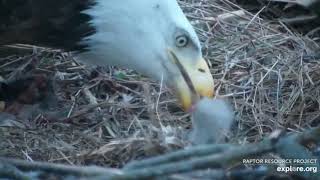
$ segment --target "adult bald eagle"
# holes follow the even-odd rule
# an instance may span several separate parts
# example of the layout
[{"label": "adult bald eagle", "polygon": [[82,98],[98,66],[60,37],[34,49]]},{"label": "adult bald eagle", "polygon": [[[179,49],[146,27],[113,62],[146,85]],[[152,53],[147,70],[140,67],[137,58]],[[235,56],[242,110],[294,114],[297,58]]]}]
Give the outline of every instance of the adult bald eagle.
[{"label": "adult bald eagle", "polygon": [[200,43],[193,28],[180,8],[176,0],[0,0],[0,45],[5,45],[17,43],[23,43],[58,48],[73,52],[78,59],[87,64],[104,65],[116,65],[122,67],[134,69],[157,80],[164,78],[164,82],[175,89],[184,108],[188,109],[192,103],[191,93],[182,75],[172,60],[173,56],[179,60],[185,69],[199,95],[204,96],[213,96],[213,80],[206,62],[202,56]]}]

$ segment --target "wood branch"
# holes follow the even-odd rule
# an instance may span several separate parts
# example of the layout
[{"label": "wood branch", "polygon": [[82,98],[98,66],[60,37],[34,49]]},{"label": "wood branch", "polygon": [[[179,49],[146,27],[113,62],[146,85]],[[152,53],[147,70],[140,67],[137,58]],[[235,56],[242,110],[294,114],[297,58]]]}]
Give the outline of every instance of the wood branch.
[{"label": "wood branch", "polygon": [[117,169],[105,168],[94,166],[72,166],[60,164],[56,164],[43,162],[32,162],[14,159],[12,159],[4,158],[0,157],[0,162],[3,164],[9,164],[14,166],[22,170],[23,171],[41,171],[60,174],[66,174],[78,176],[82,177],[85,176],[109,176],[117,174],[121,174],[121,171]]},{"label": "wood branch", "polygon": [[316,15],[310,15],[308,16],[301,16],[290,18],[280,18],[279,21],[289,24],[293,25],[294,24],[305,24],[318,18],[317,17]]},{"label": "wood branch", "polygon": [[127,170],[131,170],[144,168],[154,166],[161,165],[163,164],[176,162],[178,161],[187,159],[193,157],[199,157],[222,152],[232,148],[235,145],[223,144],[219,145],[213,144],[215,145],[207,145],[195,146],[195,147],[171,153],[157,157],[152,158],[141,161],[135,161],[128,164],[124,169]]},{"label": "wood branch", "polygon": [[[240,161],[245,158],[255,157],[268,152],[272,152],[275,147],[275,143],[269,139],[256,144],[249,144],[245,145],[237,146],[228,150],[218,153],[213,153],[206,156],[194,157],[186,157],[191,159],[189,159],[176,162],[172,163],[166,163],[162,162],[160,165],[156,165],[149,167],[142,166],[142,168],[131,170],[124,170],[125,173],[121,175],[115,175],[112,179],[137,179],[135,178],[144,179],[148,179],[153,177],[157,177],[174,174],[181,173],[191,172],[197,170],[205,169],[210,168],[217,169],[224,168],[233,164]],[[208,151],[216,148],[209,146]]]},{"label": "wood branch", "polygon": [[26,175],[18,169],[15,167],[11,165],[6,164],[1,162],[0,165],[0,178],[4,177],[16,180],[30,180],[33,178]]},{"label": "wood branch", "polygon": [[[298,158],[302,156],[304,157],[313,158],[307,151],[298,151],[303,155],[296,156],[289,153],[295,150],[295,149],[288,150],[287,148],[295,148],[295,146],[300,146],[307,141],[314,141],[318,142],[320,138],[320,127],[318,127],[302,133],[291,134],[284,136],[280,133],[275,133],[270,137],[258,143],[249,144],[240,146],[229,146],[229,148],[224,151],[220,151],[219,147],[223,149],[223,145],[210,145],[198,147],[194,147],[193,149],[177,151],[163,156],[145,160],[138,162],[133,163],[123,170],[126,172],[118,177],[132,178],[134,177],[147,178],[179,173],[188,172],[201,169],[212,168],[221,168],[229,166],[236,162],[246,158],[255,157],[270,152],[278,153],[285,157],[292,158]],[[317,177],[320,175],[314,174],[296,173],[299,175],[308,177],[313,176]],[[319,170],[319,162],[317,166]],[[198,150],[200,153],[196,153]]]},{"label": "wood branch", "polygon": [[[316,158],[303,146],[309,142],[320,143],[320,127],[319,127],[300,133],[292,133],[285,135],[277,131],[261,142],[241,145],[227,144],[220,144],[197,146],[149,159],[138,162],[134,162],[130,164],[122,170],[91,166],[87,167],[71,166],[66,165],[36,162],[31,162],[19,160],[15,160],[4,158],[0,158],[0,163],[7,164],[14,166],[22,171],[41,171],[62,174],[68,174],[82,177],[86,177],[96,179],[148,179],[158,177],[168,176],[180,173],[189,173],[197,170],[214,169],[224,172],[226,177],[246,175],[246,173],[255,174],[258,176],[264,173],[280,173],[278,172],[272,172],[271,168],[261,169],[255,173],[251,171],[239,171],[229,172],[225,169],[234,165],[240,162],[244,159],[252,158],[261,156],[271,152],[279,154],[283,158]],[[319,174],[315,173],[297,172],[291,172],[295,175],[308,179],[320,179]],[[319,162],[313,165],[320,169]],[[6,172],[0,169],[0,174]],[[218,172],[217,176],[222,174]]]}]

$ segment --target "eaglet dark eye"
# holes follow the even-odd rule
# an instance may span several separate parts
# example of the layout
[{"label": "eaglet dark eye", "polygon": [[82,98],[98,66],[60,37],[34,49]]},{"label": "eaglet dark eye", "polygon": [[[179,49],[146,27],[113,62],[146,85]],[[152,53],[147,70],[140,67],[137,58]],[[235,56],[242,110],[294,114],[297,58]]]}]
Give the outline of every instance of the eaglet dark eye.
[{"label": "eaglet dark eye", "polygon": [[179,47],[186,47],[188,44],[189,39],[188,38],[186,35],[179,35],[181,36],[177,36],[176,39],[176,46]]}]

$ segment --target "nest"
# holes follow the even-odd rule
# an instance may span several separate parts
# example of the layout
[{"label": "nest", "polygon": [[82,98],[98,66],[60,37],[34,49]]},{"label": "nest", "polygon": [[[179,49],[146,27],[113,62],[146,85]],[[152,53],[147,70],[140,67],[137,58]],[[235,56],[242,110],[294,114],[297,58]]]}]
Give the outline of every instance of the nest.
[{"label": "nest", "polygon": [[[43,81],[51,98],[28,105],[15,102],[4,106],[10,106],[10,112],[3,117],[0,126],[0,156],[81,165],[93,164],[111,167],[121,167],[132,159],[140,159],[164,153],[185,147],[188,142],[183,136],[191,127],[190,115],[183,112],[172,93],[160,82],[155,82],[130,70],[108,67],[91,69],[78,63],[68,54],[60,51],[36,47],[19,45],[19,50],[33,52],[15,55],[0,59],[0,76],[7,81],[23,77],[44,77],[50,81]],[[204,56],[211,65],[211,72],[215,80],[215,87],[217,96],[226,98],[233,104],[236,118],[231,141],[238,143],[256,142],[276,129],[283,129],[287,131],[299,131],[319,124],[319,99],[320,68],[319,57],[316,50],[320,47],[311,38],[298,34],[280,22],[270,22],[259,17],[259,13],[253,14],[228,1],[194,0],[181,0],[180,4],[195,27],[202,44]]]}]

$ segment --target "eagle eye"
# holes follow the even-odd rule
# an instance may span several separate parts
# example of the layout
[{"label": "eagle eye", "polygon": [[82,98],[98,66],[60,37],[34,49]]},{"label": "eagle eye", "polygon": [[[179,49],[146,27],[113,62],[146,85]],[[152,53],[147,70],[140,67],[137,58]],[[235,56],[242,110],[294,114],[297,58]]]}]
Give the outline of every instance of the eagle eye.
[{"label": "eagle eye", "polygon": [[188,45],[189,41],[189,37],[185,35],[180,35],[176,37],[176,46],[180,48],[182,47],[186,47]]}]

